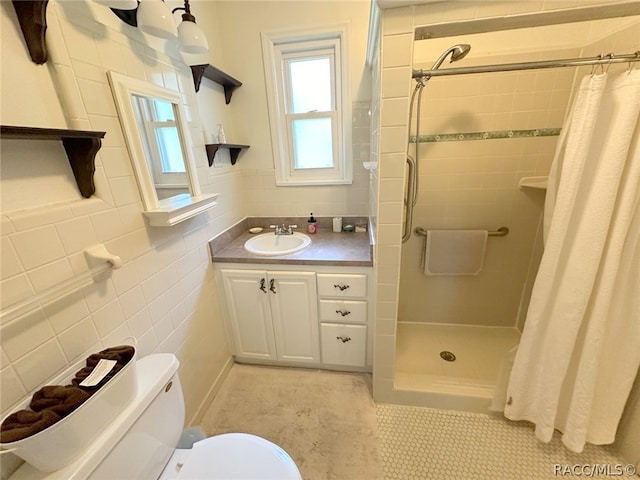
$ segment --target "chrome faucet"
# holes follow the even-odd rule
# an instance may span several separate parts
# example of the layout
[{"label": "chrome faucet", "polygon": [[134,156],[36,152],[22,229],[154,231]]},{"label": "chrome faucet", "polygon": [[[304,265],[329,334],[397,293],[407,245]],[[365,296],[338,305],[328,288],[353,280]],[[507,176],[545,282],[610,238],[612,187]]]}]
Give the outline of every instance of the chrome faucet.
[{"label": "chrome faucet", "polygon": [[280,225],[270,225],[269,228],[271,228],[275,229],[274,233],[276,234],[274,235],[293,235],[294,232],[293,229],[297,228],[297,225],[291,225],[285,226],[285,224]]}]

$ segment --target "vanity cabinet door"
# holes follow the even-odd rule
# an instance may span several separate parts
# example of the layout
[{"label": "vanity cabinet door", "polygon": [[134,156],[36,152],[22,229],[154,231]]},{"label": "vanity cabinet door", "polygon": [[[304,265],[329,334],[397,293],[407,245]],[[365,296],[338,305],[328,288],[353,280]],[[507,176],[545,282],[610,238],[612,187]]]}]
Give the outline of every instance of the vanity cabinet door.
[{"label": "vanity cabinet door", "polygon": [[259,270],[221,269],[220,273],[225,292],[230,328],[233,337],[234,353],[237,357],[270,361],[283,361],[299,363],[319,363],[320,359],[319,334],[315,272],[263,271]]},{"label": "vanity cabinet door", "polygon": [[234,352],[237,356],[267,360],[277,360],[274,334],[270,308],[267,272],[256,270],[246,270],[222,269],[220,272],[226,296],[227,309],[230,317],[230,327],[233,336]]},{"label": "vanity cabinet door", "polygon": [[316,363],[320,361],[316,284],[316,276],[314,272],[268,271],[267,276],[269,280],[269,289],[270,305],[274,328],[277,354],[278,360],[285,361]]}]

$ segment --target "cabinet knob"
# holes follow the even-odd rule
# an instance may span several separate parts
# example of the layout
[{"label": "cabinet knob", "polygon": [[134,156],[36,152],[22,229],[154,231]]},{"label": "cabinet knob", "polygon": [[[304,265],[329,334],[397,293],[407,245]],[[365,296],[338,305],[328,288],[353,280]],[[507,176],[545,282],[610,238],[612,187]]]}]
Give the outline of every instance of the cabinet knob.
[{"label": "cabinet knob", "polygon": [[336,313],[342,315],[340,316],[344,317],[351,314],[351,312],[346,310],[336,310]]},{"label": "cabinet knob", "polygon": [[350,286],[349,285],[335,284],[334,283],[334,288],[341,290],[339,291],[344,291],[350,288]]},{"label": "cabinet knob", "polygon": [[338,336],[335,338],[342,341],[342,343],[347,343],[345,342],[351,341],[351,338],[347,336]]}]

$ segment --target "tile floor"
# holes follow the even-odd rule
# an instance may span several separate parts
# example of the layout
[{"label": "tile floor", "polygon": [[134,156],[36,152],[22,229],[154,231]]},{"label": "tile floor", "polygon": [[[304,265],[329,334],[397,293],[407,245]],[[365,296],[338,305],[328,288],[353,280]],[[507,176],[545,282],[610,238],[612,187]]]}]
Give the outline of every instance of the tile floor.
[{"label": "tile floor", "polygon": [[548,444],[541,443],[534,437],[533,426],[523,422],[511,422],[501,417],[482,414],[397,405],[377,404],[377,415],[384,476],[385,480],[541,480],[562,478],[555,470],[577,465],[601,465],[616,474],[616,465],[623,469],[623,475],[596,474],[597,479],[636,478],[624,474],[624,469],[627,464],[616,452],[613,447],[586,446],[582,454],[575,454],[567,450],[557,436]]}]

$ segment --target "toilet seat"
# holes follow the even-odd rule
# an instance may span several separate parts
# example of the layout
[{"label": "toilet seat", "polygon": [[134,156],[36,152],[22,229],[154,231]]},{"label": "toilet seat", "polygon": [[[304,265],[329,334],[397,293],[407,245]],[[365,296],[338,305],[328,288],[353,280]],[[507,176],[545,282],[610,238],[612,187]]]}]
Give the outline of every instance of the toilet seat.
[{"label": "toilet seat", "polygon": [[191,450],[182,450],[179,471],[176,478],[183,480],[203,479],[222,480],[302,480],[300,473],[291,457],[281,448],[275,444],[255,435],[240,433],[230,433],[210,437],[195,443]]}]

